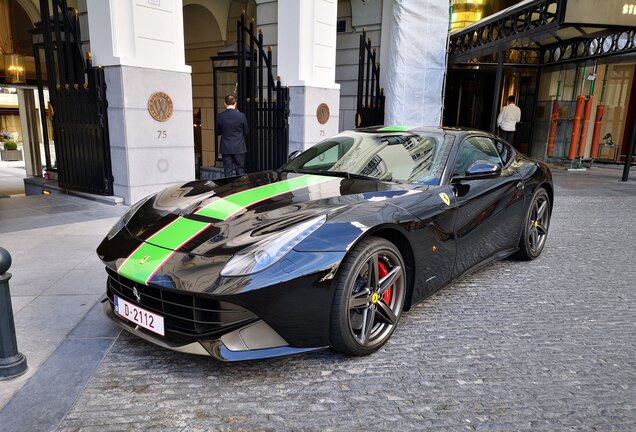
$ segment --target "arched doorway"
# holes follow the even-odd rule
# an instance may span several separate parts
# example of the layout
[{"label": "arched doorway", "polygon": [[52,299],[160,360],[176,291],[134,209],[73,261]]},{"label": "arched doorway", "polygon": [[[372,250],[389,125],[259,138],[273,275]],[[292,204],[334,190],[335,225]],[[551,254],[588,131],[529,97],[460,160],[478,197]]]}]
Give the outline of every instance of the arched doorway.
[{"label": "arched doorway", "polygon": [[213,126],[210,121],[212,92],[211,75],[209,69],[209,53],[217,51],[219,47],[223,47],[224,43],[220,27],[217,20],[209,9],[199,4],[186,4],[183,9],[184,21],[184,35],[186,63],[192,67],[192,86],[195,150],[195,164],[198,174],[199,166],[213,164],[214,156],[210,154],[209,146],[203,147],[203,141],[208,142],[213,139]]},{"label": "arched doorway", "polygon": [[[244,10],[248,19],[255,19],[256,5],[254,0],[184,0],[183,14],[184,18],[184,35],[186,63],[192,67],[192,88],[196,167],[198,178],[200,166],[216,166],[219,155],[215,154],[215,148],[216,136],[214,130],[214,123],[213,76],[210,58],[216,56],[219,51],[236,43],[236,23]],[[222,110],[223,104],[217,101]]]},{"label": "arched doorway", "polygon": [[[380,45],[384,28],[382,21],[382,2],[365,2],[361,0],[338,0],[337,31],[336,42],[337,46],[336,63],[336,81],[340,86],[340,118],[339,130],[345,130],[355,128],[359,122],[356,116],[358,100],[358,86],[361,79],[359,75],[360,69],[359,61],[360,51],[360,37],[365,31],[365,36],[370,43],[371,48],[375,51],[375,63],[380,64]],[[363,76],[362,80],[366,82]]]},{"label": "arched doorway", "polygon": [[[0,183],[0,197],[24,195],[24,177],[41,175],[42,165],[46,163],[41,156],[41,129],[38,112],[40,108],[36,101],[35,90],[37,83],[33,53],[33,44],[30,32],[40,12],[31,0],[0,0],[0,151],[0,171],[2,175]],[[4,151],[13,147],[17,147],[16,151]]]}]

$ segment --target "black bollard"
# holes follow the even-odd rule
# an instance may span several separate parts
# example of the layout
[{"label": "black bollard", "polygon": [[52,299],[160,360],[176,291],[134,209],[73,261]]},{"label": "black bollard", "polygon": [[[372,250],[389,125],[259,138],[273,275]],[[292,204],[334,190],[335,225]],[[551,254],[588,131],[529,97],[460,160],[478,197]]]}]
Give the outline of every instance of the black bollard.
[{"label": "black bollard", "polygon": [[9,286],[9,281],[11,275],[8,271],[11,265],[11,257],[8,251],[0,247],[0,380],[9,379],[21,375],[27,371],[27,364],[26,357],[22,354],[18,352],[14,321]]}]

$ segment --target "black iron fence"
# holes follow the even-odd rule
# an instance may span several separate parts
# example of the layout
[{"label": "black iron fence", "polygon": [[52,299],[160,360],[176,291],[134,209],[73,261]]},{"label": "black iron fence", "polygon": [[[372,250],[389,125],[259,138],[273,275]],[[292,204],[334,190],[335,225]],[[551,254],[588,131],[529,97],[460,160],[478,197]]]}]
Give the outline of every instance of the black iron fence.
[{"label": "black iron fence", "polygon": [[[51,106],[48,113],[52,118],[53,136],[56,155],[56,166],[47,166],[47,170],[56,171],[59,185],[67,189],[105,195],[113,195],[113,188],[107,115],[106,86],[103,69],[92,65],[89,54],[83,59],[78,10],[68,7],[66,0],[40,0],[41,20],[32,32],[34,39],[34,50],[40,106],[45,107],[44,89],[48,87]],[[41,109],[47,165],[50,165],[46,111]],[[46,82],[40,66],[40,58],[43,50],[46,66]]]},{"label": "black iron fence", "polygon": [[366,36],[366,30],[364,30],[360,37],[358,75],[357,104],[356,121],[355,127],[364,127],[384,124],[385,99],[384,92],[379,83],[380,73],[380,66],[376,56],[376,50],[371,47],[371,39]]},{"label": "black iron fence", "polygon": [[289,128],[288,124],[289,110],[289,89],[281,85],[280,77],[274,78],[272,71],[272,53],[271,48],[265,49],[262,31],[255,34],[253,20],[246,24],[244,14],[237,23],[238,73],[238,105],[246,115],[250,131],[247,141],[246,170],[251,171],[277,169],[286,162],[289,148]]},{"label": "black iron fence", "polygon": [[56,86],[55,90],[49,92],[54,103],[53,123],[58,165],[58,182],[61,187],[98,194],[113,195],[109,141],[107,122],[107,105],[105,91],[106,87],[103,68],[92,68],[88,59],[87,82],[81,85],[76,83],[72,85]]}]

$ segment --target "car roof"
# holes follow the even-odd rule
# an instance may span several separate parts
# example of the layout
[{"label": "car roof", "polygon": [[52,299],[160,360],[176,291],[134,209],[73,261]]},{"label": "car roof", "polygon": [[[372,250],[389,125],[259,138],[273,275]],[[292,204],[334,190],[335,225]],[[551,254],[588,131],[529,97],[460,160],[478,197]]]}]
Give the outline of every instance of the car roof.
[{"label": "car roof", "polygon": [[407,132],[411,132],[415,133],[424,132],[444,134],[450,134],[459,136],[475,134],[485,134],[491,136],[493,135],[489,132],[471,128],[442,126],[421,126],[399,125],[381,125],[375,126],[355,129],[356,132],[375,133]]}]

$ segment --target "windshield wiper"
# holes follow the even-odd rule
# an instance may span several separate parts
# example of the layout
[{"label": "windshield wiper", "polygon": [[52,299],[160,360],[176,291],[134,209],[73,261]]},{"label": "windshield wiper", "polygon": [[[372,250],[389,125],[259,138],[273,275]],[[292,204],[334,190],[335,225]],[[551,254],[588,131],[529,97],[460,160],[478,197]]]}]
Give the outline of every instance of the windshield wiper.
[{"label": "windshield wiper", "polygon": [[286,172],[290,172],[298,174],[302,174],[303,173],[302,170],[295,169],[283,168],[282,168],[278,171]]},{"label": "windshield wiper", "polygon": [[306,169],[293,169],[285,168],[280,171],[294,172],[295,173],[323,175],[329,176],[330,175],[336,177],[345,177],[348,179],[352,178],[357,179],[372,180],[376,181],[380,180],[374,177],[343,171],[318,170]]},{"label": "windshield wiper", "polygon": [[356,173],[351,173],[343,171],[327,171],[327,172],[336,174],[337,175],[344,175],[348,178],[361,179],[378,181],[379,179],[374,177],[360,174]]}]

